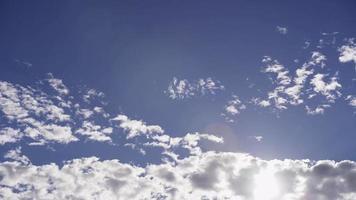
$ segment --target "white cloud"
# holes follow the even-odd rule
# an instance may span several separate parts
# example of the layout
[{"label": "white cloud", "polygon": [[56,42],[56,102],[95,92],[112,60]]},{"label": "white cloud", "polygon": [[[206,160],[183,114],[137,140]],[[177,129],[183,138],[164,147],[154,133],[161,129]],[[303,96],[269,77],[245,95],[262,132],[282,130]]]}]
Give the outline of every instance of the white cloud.
[{"label": "white cloud", "polygon": [[91,117],[94,113],[92,110],[88,109],[87,109],[81,108],[83,109],[78,109],[76,112],[77,115],[81,115],[84,119],[87,119]]},{"label": "white cloud", "polygon": [[224,113],[223,111],[222,116],[224,116],[227,121],[232,122],[234,121],[234,117],[241,113],[241,111],[246,109],[246,105],[242,103],[238,96],[234,95],[233,95],[231,100],[228,101],[224,108]]},{"label": "white cloud", "polygon": [[356,108],[356,97],[353,95],[348,95],[345,99],[347,100],[349,105]]},{"label": "white cloud", "polygon": [[[73,105],[74,98],[67,96],[68,92],[66,87],[60,79],[55,79],[52,74],[49,74],[50,78],[40,83],[47,83],[56,90],[60,94],[49,94],[43,91],[39,88],[34,89],[30,86],[22,86],[10,83],[4,81],[0,81],[0,110],[3,114],[4,120],[0,123],[6,128],[0,128],[0,144],[11,143],[18,142],[24,138],[31,139],[30,145],[43,145],[49,143],[60,143],[64,144],[79,141],[75,134],[87,136],[89,139],[103,142],[112,140],[108,135],[113,131],[111,127],[104,127],[99,130],[92,130],[97,126],[88,127],[90,126],[79,127],[79,131],[73,132],[72,129],[76,129],[75,121],[83,122],[83,119],[90,118],[93,114],[97,114],[96,119],[104,118],[103,123],[110,124],[109,119],[105,119],[110,115],[105,112],[103,108],[94,104],[83,109],[78,102]],[[88,90],[89,99],[94,95],[101,95],[101,93],[94,90]],[[6,127],[9,123],[18,128],[16,129]]]},{"label": "white cloud", "polygon": [[134,120],[130,119],[125,115],[119,115],[111,120],[116,121],[119,123],[119,127],[120,127],[126,131],[128,133],[127,136],[128,140],[130,138],[136,137],[140,135],[147,134],[154,134],[154,133],[158,134],[162,134],[165,132],[164,131],[160,126],[156,125],[146,125],[146,123],[140,120]]},{"label": "white cloud", "polygon": [[333,102],[334,102],[337,97],[341,96],[341,94],[338,90],[342,88],[341,84],[337,81],[337,77],[331,77],[329,82],[325,82],[324,79],[327,75],[323,74],[317,74],[311,79],[310,83],[313,87],[314,85],[313,90],[317,93],[319,93],[326,97],[327,100],[332,103]]},{"label": "white cloud", "polygon": [[352,161],[342,161],[338,162],[329,160],[313,162],[306,160],[264,160],[244,153],[228,153],[206,152],[201,154],[190,156],[173,163],[149,164],[145,168],[123,163],[118,160],[100,160],[94,157],[74,159],[66,162],[61,167],[55,164],[37,165],[15,161],[7,161],[0,163],[1,184],[0,189],[0,196],[4,199],[84,199],[105,199],[109,200],[134,199],[180,199],[235,199],[246,200],[253,199],[257,200],[261,199],[266,200],[283,199],[290,200],[313,199],[333,200],[337,199],[352,200],[356,194],[356,163]]},{"label": "white cloud", "polygon": [[20,133],[20,130],[11,128],[12,127],[7,127],[0,130],[0,145],[3,145],[7,143],[13,143],[17,142],[21,139],[22,135],[22,133]]},{"label": "white cloud", "polygon": [[[282,110],[286,109],[291,105],[295,106],[304,104],[307,114],[311,114],[311,115],[324,113],[326,107],[330,107],[330,104],[336,102],[334,101],[342,95],[340,91],[342,86],[338,81],[338,72],[328,81],[325,80],[328,75],[319,73],[315,74],[314,73],[318,66],[320,71],[322,69],[326,66],[326,56],[320,52],[313,51],[309,60],[308,60],[295,70],[295,75],[293,76],[289,75],[289,71],[282,64],[268,56],[265,56],[262,61],[265,65],[263,72],[275,75],[271,78],[274,89],[268,92],[267,99],[256,98],[252,98],[253,103],[261,107],[267,107],[272,106],[278,110]],[[323,105],[325,103],[323,98],[316,103],[320,105],[313,109],[308,106],[309,102],[309,99],[316,97],[318,95],[323,96],[328,104],[328,106]]]},{"label": "white cloud", "polygon": [[271,106],[271,104],[269,100],[262,100],[259,98],[254,97],[251,99],[251,103],[253,103],[255,105],[262,107],[267,107]]},{"label": "white cloud", "polygon": [[17,161],[25,165],[27,165],[31,163],[28,157],[24,155],[22,155],[22,152],[21,147],[19,147],[13,150],[8,151],[4,156],[5,159],[9,159],[12,160]]},{"label": "white cloud", "polygon": [[312,52],[312,54],[311,59],[308,64],[312,66],[319,65],[320,65],[322,69],[323,68],[326,66],[325,62],[327,59],[325,55],[320,52],[316,51]]},{"label": "white cloud", "polygon": [[37,141],[30,144],[37,145],[41,145],[45,144],[49,142],[54,142],[66,144],[71,142],[78,141],[78,138],[73,135],[72,132],[71,127],[67,126],[63,126],[55,124],[45,124],[38,122],[36,122],[32,124],[34,126],[27,126],[24,130],[25,136]]},{"label": "white cloud", "polygon": [[254,138],[255,138],[257,142],[262,142],[263,138],[263,136],[254,136]]},{"label": "white cloud", "polygon": [[89,89],[89,91],[88,89],[84,95],[83,94],[83,99],[86,103],[90,103],[93,99],[98,98],[99,98],[99,99],[104,97],[105,96],[103,92],[98,91],[94,89]]},{"label": "white cloud", "polygon": [[218,81],[214,80],[211,78],[201,79],[203,78],[191,82],[185,79],[179,80],[175,77],[174,77],[172,81],[170,83],[166,92],[171,99],[181,99],[190,98],[194,96],[208,95],[209,94],[211,95],[216,94],[217,91],[225,89],[224,88],[224,86]]},{"label": "white cloud", "polygon": [[[163,128],[157,125],[148,125],[144,122],[140,120],[129,119],[126,115],[121,114],[111,120],[118,122],[118,126],[124,130],[127,133],[126,138],[128,141],[132,140],[136,141],[135,138],[140,137],[140,143],[136,142],[133,146],[129,141],[126,146],[129,146],[133,149],[139,150],[142,153],[146,147],[157,147],[163,150],[162,154],[173,160],[177,160],[178,154],[174,151],[178,148],[183,148],[188,150],[190,155],[194,155],[201,154],[202,150],[198,144],[200,140],[206,140],[217,143],[223,143],[223,138],[214,135],[203,133],[188,133],[181,137],[172,137],[164,132]],[[164,160],[167,158],[163,157],[161,158]]]},{"label": "white cloud", "polygon": [[356,45],[354,41],[354,38],[349,38],[351,39],[348,39],[346,44],[342,46],[338,49],[340,53],[339,60],[339,61],[343,63],[350,62],[354,62],[356,65]]},{"label": "white cloud", "polygon": [[330,107],[330,105],[326,104],[322,104],[324,105],[319,105],[314,108],[314,109],[312,108],[307,105],[305,107],[306,110],[308,115],[315,115],[324,114],[326,108]]},{"label": "white cloud", "polygon": [[274,73],[278,76],[276,76],[277,81],[276,81],[278,85],[287,85],[291,83],[291,79],[288,74],[289,74],[289,71],[282,65],[276,60],[274,60],[270,57],[265,55],[262,61],[262,62],[266,64],[264,71],[266,73]]},{"label": "white cloud", "polygon": [[88,136],[88,139],[101,142],[111,142],[110,134],[112,133],[113,129],[110,127],[108,127],[104,128],[99,125],[94,124],[93,122],[87,121],[83,121],[81,128],[80,127],[77,131],[76,129],[76,133],[81,135]]},{"label": "white cloud", "polygon": [[68,88],[64,85],[62,80],[55,78],[54,78],[52,73],[48,73],[49,78],[47,80],[52,88],[58,92],[59,94],[64,95],[68,95],[69,93],[69,92]]},{"label": "white cloud", "polygon": [[277,33],[278,31],[279,33],[284,35],[288,33],[288,31],[287,27],[277,26],[276,29]]}]

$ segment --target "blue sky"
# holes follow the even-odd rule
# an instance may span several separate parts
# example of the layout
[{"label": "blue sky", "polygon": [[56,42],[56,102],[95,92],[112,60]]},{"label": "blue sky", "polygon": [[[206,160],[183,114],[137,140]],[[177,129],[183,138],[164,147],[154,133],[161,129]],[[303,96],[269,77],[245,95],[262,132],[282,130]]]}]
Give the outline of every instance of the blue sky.
[{"label": "blue sky", "polygon": [[[0,182],[0,197],[18,199],[30,195],[35,199],[146,199],[221,199],[258,199],[264,195],[259,185],[271,181],[271,172],[274,177],[286,168],[296,174],[293,181],[306,178],[305,190],[299,191],[299,186],[286,190],[279,181],[278,192],[269,199],[356,199],[354,186],[356,123],[356,30],[354,26],[356,18],[354,1],[314,1],[221,1],[48,1],[1,1],[0,6],[0,130],[1,173],[4,177]],[[40,193],[44,183],[30,183],[20,172],[12,183],[5,169],[6,165],[47,172],[51,162],[58,167],[56,173],[64,175],[66,166],[78,167],[81,162],[99,171],[110,162],[121,170],[121,164],[140,174],[121,181],[118,185],[110,182],[109,193],[85,193],[72,196],[69,189],[47,183],[57,189],[46,189],[47,193]],[[213,162],[223,163],[226,156],[238,163],[224,163],[225,167],[231,165],[241,170],[240,162],[249,157],[260,161],[249,169],[256,180],[252,183],[243,182],[247,178],[238,176],[233,183],[246,189],[238,191],[215,187],[218,179],[208,166]],[[148,174],[162,181],[163,189],[156,186],[137,196],[120,193],[117,188],[141,184],[141,170],[145,175],[143,182],[148,182]],[[178,182],[164,180],[150,168],[172,171],[174,177],[182,176]],[[336,171],[347,170],[336,177],[316,170],[325,165]],[[108,183],[93,183],[99,186],[88,191],[100,191]],[[312,183],[324,180],[331,181],[318,188]],[[108,172],[90,172],[105,179]],[[182,170],[189,161],[195,169]],[[214,166],[219,170],[232,176],[228,169]],[[292,183],[282,175],[285,186]],[[78,172],[77,177],[85,176],[85,172]],[[174,196],[167,188],[177,191]],[[32,174],[32,178],[38,178],[40,174]],[[343,169],[345,163],[352,168]],[[192,189],[192,194],[183,191]],[[307,171],[307,175],[298,172]]]}]

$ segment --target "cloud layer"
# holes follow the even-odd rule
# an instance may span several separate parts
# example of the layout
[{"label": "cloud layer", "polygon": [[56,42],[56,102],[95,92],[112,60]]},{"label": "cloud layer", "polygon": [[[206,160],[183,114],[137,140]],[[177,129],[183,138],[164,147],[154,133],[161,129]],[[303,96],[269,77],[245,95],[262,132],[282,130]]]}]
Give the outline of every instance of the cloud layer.
[{"label": "cloud layer", "polygon": [[306,160],[263,160],[247,154],[207,152],[178,160],[173,163],[152,164],[143,168],[121,162],[117,160],[106,160],[102,161],[95,157],[82,158],[66,161],[62,167],[52,164],[37,166],[32,164],[18,151],[8,153],[8,161],[0,163],[1,184],[0,195],[3,199],[116,199],[226,199],[260,199],[269,200],[276,199],[295,200],[300,199],[333,200],[341,199],[346,200],[356,199],[356,162],[346,161],[337,162],[328,160],[313,162]]}]

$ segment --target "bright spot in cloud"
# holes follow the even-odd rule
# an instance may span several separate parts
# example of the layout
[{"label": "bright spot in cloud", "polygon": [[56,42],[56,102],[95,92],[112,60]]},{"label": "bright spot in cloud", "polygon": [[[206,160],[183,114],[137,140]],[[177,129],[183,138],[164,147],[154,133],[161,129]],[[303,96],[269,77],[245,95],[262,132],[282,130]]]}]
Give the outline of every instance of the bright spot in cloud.
[{"label": "bright spot in cloud", "polygon": [[279,190],[279,186],[275,177],[272,169],[265,169],[255,176],[254,200],[271,200],[275,198],[276,198],[280,191]]}]

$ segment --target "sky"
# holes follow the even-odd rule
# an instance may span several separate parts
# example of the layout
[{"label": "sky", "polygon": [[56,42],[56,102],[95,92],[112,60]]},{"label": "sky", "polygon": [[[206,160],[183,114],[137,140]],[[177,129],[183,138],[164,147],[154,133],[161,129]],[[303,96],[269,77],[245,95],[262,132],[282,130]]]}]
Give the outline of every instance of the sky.
[{"label": "sky", "polygon": [[146,1],[137,0],[127,1],[0,1],[0,198],[5,199],[140,199],[263,200],[356,200],[356,64],[356,2],[351,0],[331,1],[320,0],[282,1],[210,1],[164,1],[160,0]]}]

